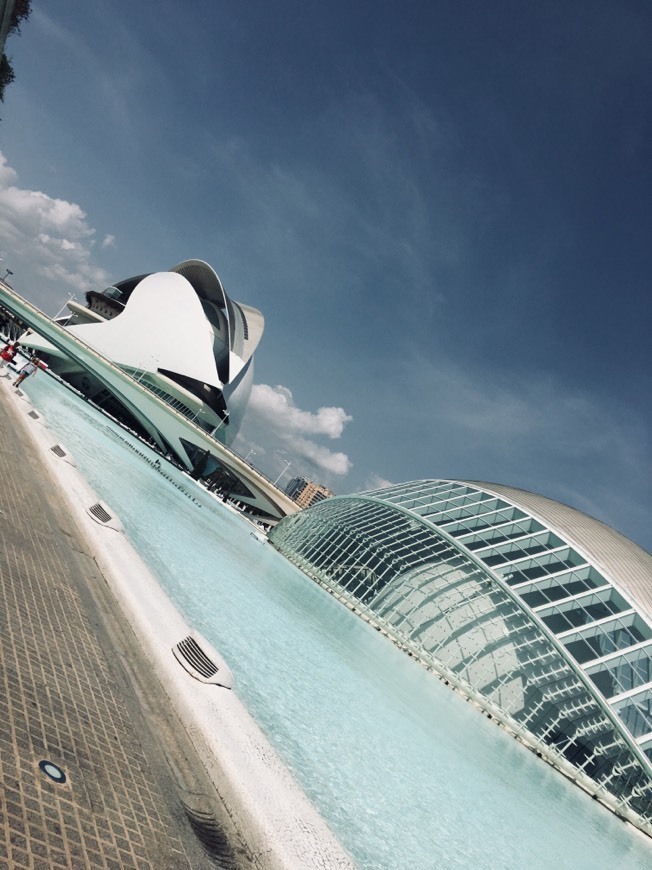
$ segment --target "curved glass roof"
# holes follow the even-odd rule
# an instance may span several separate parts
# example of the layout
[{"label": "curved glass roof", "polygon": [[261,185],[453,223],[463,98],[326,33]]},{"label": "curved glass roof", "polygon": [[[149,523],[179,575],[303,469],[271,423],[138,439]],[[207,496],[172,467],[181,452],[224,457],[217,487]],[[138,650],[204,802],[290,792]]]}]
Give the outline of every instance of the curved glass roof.
[{"label": "curved glass roof", "polygon": [[388,634],[400,646],[463,691],[579,783],[643,829],[652,834],[652,618],[652,556],[605,525],[565,505],[513,488],[467,481],[431,480],[413,482],[352,496],[331,498],[281,521],[269,538],[288,558]]}]

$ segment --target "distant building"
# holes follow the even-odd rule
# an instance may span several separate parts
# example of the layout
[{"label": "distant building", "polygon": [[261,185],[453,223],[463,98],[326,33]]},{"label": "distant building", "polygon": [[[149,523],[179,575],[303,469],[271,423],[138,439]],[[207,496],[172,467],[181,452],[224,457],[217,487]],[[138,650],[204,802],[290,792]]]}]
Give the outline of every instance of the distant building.
[{"label": "distant building", "polygon": [[283,519],[269,536],[272,544],[292,562],[394,640],[398,646],[436,672],[537,752],[617,813],[652,835],[652,556],[604,524],[576,510],[536,494],[496,484],[449,480],[422,480],[332,499]]},{"label": "distant building", "polygon": [[303,477],[297,477],[292,479],[286,488],[286,494],[290,496],[300,507],[305,508],[318,503],[329,497],[333,496],[333,492],[324,486],[309,480]]}]

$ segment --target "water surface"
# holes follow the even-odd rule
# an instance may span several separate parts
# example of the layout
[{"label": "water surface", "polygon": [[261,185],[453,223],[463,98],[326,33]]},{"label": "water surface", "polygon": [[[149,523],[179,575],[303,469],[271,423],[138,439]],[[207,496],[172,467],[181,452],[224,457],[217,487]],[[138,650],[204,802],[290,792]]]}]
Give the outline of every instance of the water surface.
[{"label": "water surface", "polygon": [[595,868],[635,870],[652,867],[652,842],[624,824],[524,748],[293,567],[269,545],[252,538],[251,527],[180,472],[167,465],[166,470],[185,490],[179,491],[125,445],[125,438],[145,453],[148,449],[48,377],[40,376],[25,383],[25,391],[47,419],[49,427],[71,451],[82,474],[122,519],[131,541],[186,619],[221,652],[233,670],[236,691],[334,832],[362,869],[415,870],[422,868],[530,868]]}]

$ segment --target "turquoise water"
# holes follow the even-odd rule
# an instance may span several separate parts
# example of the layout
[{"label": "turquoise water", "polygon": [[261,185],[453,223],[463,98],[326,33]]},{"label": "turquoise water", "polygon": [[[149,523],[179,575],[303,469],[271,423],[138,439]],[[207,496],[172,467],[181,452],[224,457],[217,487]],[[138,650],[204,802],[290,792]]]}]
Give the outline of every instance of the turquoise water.
[{"label": "turquoise water", "polygon": [[526,750],[285,561],[275,550],[251,537],[251,527],[174,468],[165,469],[186,491],[178,490],[124,444],[131,437],[46,376],[26,381],[25,390],[47,419],[49,427],[72,452],[82,473],[100,495],[119,515],[134,545],[188,621],[219,649],[233,670],[236,691],[334,832],[362,869],[415,870],[430,868],[601,868],[634,870],[652,867],[652,844],[611,815]]}]

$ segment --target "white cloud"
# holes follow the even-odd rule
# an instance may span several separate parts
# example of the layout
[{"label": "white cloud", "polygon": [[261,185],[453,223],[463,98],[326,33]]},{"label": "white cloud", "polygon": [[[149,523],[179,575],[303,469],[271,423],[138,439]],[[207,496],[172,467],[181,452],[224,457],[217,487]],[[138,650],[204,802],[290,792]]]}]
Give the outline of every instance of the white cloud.
[{"label": "white cloud", "polygon": [[111,234],[107,234],[104,238],[102,242],[101,247],[104,249],[108,247],[114,247],[115,243],[115,236]]},{"label": "white cloud", "polygon": [[362,490],[372,490],[390,487],[395,485],[394,483],[386,479],[373,471],[366,479]]},{"label": "white cloud", "polygon": [[240,443],[239,452],[246,452],[256,444],[264,443],[275,447],[268,463],[262,460],[265,450],[258,451],[257,462],[270,465],[268,472],[274,476],[274,472],[282,469],[283,461],[292,460],[292,472],[315,478],[324,483],[323,477],[335,476],[342,477],[350,471],[352,464],[347,454],[341,451],[333,451],[319,443],[316,439],[321,436],[331,439],[341,438],[345,425],[353,419],[341,407],[322,407],[313,412],[298,408],[289,389],[281,385],[273,386],[260,384],[254,386],[249,404],[243,433],[239,436]]},{"label": "white cloud", "polygon": [[310,440],[297,437],[288,437],[286,441],[288,449],[293,455],[302,457],[321,470],[328,473],[340,476],[344,476],[350,471],[352,464],[347,455],[342,452],[334,452]]},{"label": "white cloud", "polygon": [[305,411],[296,407],[291,391],[286,387],[278,385],[274,387],[262,384],[253,386],[249,407],[266,420],[279,432],[297,433],[326,436],[332,439],[341,437],[345,425],[353,419],[341,407],[323,407],[314,412]]},{"label": "white cloud", "polygon": [[108,281],[108,274],[94,260],[92,253],[95,242],[95,230],[89,225],[86,214],[78,204],[49,196],[45,193],[19,187],[17,172],[7,164],[5,156],[0,153],[0,237],[3,241],[3,259],[15,275],[14,282],[20,293],[42,302],[55,293],[60,296],[70,291],[82,292],[104,286]]}]

